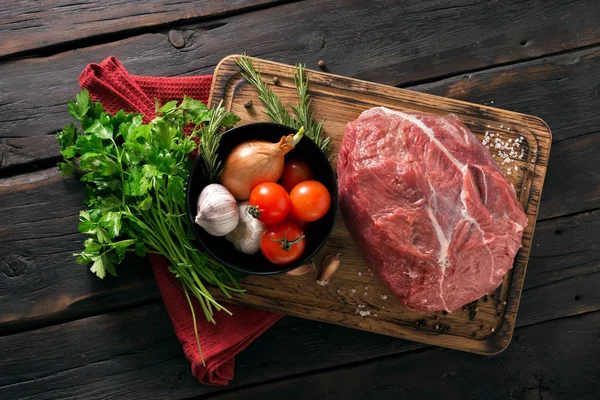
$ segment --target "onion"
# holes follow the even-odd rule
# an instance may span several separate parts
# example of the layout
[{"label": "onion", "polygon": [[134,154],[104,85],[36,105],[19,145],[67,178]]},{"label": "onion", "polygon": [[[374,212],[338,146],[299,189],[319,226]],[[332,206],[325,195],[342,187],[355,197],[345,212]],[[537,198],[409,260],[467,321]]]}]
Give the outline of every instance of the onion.
[{"label": "onion", "polygon": [[295,147],[304,134],[303,126],[295,135],[290,134],[282,137],[278,144],[259,140],[252,140],[242,143],[234,148],[225,161],[224,167],[220,177],[220,183],[238,200],[247,200],[253,188],[262,182],[276,182],[282,177],[284,165],[284,156]]}]

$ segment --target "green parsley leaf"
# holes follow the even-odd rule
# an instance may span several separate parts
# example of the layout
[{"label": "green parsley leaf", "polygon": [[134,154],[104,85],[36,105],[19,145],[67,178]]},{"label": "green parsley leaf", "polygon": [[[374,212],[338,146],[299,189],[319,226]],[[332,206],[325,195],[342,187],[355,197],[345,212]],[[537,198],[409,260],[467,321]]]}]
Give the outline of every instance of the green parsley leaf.
[{"label": "green parsley leaf", "polygon": [[157,114],[162,113],[167,113],[175,109],[177,105],[178,101],[177,100],[173,100],[166,103],[161,107],[158,109]]},{"label": "green parsley leaf", "polygon": [[148,197],[142,201],[139,206],[140,210],[144,211],[148,211],[151,208],[152,204],[152,197]]},{"label": "green parsley leaf", "polygon": [[85,130],[85,133],[91,133],[95,134],[97,138],[104,139],[112,139],[113,135],[112,128],[110,125],[110,120],[106,121],[96,120],[92,125]]},{"label": "green parsley leaf", "polygon": [[107,231],[108,236],[112,239],[119,236],[119,234],[121,227],[121,213],[109,211],[99,221],[100,225]]},{"label": "green parsley leaf", "polygon": [[192,242],[191,227],[185,212],[185,185],[193,162],[189,155],[198,146],[183,130],[189,122],[201,138],[211,142],[205,147],[211,151],[213,165],[218,169],[218,163],[215,158],[221,132],[238,119],[220,105],[216,111],[193,99],[186,98],[179,104],[175,100],[157,108],[160,115],[147,124],[143,124],[143,116],[119,111],[114,116],[105,112],[100,102],[92,103],[88,93],[82,90],[75,101],[68,104],[69,113],[80,123],[79,131],[72,122],[56,135],[64,160],[58,166],[63,173],[80,172],[77,176],[84,184],[84,201],[88,208],[80,212],[78,230],[87,236],[82,253],[74,254],[77,263],[89,263],[91,271],[101,278],[109,274],[117,276],[116,265],[122,262],[129,251],[143,257],[149,252],[160,254],[168,258],[176,275],[182,279],[182,283],[200,302],[208,320],[214,322],[213,312],[220,308],[204,285],[212,285],[220,288],[228,297],[230,291],[241,291],[229,273],[199,250]]}]

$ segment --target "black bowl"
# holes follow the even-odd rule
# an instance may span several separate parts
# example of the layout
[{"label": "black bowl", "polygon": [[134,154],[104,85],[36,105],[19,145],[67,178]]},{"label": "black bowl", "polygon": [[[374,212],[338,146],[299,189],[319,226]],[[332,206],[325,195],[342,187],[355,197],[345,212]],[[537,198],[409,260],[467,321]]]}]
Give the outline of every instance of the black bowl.
[{"label": "black bowl", "polygon": [[[216,237],[209,234],[201,227],[194,222],[197,212],[197,200],[202,190],[210,183],[204,175],[200,164],[201,158],[196,161],[189,176],[187,192],[187,206],[188,216],[199,248],[227,267],[247,274],[264,275],[286,272],[306,263],[318,252],[325,243],[333,229],[337,208],[337,184],[334,172],[325,153],[309,138],[305,137],[286,155],[286,159],[297,158],[308,162],[314,172],[314,179],[325,185],[331,196],[331,205],[327,214],[319,220],[310,224],[306,233],[306,247],[301,257],[295,262],[285,265],[275,265],[266,260],[260,252],[253,255],[248,255],[237,251],[229,241],[222,237]],[[219,160],[223,163],[226,158],[235,146],[250,139],[257,139],[269,141],[274,143],[278,142],[282,136],[296,132],[291,128],[283,125],[272,123],[253,123],[234,128],[226,132],[221,139],[219,150]]]}]

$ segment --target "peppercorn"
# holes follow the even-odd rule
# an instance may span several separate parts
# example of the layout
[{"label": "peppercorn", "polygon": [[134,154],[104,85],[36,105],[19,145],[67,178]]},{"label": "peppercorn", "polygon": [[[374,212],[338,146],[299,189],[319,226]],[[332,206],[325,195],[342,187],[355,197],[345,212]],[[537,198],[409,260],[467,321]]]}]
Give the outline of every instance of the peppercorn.
[{"label": "peppercorn", "polygon": [[252,101],[253,100],[249,100],[244,103],[244,107],[247,109],[251,108],[253,104]]},{"label": "peppercorn", "polygon": [[273,83],[276,85],[278,85],[280,82],[279,78],[276,76],[275,75],[272,79]]},{"label": "peppercorn", "polygon": [[318,63],[318,67],[322,69],[326,66],[325,62],[323,60],[319,60]]}]

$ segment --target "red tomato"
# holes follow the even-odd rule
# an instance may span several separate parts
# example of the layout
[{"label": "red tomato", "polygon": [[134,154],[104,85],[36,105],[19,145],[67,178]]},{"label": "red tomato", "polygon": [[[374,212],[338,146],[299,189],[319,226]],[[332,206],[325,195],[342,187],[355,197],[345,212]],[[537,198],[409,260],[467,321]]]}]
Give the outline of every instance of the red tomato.
[{"label": "red tomato", "polygon": [[294,187],[290,194],[291,204],[291,212],[293,216],[303,221],[312,222],[321,218],[326,214],[330,207],[331,197],[326,187],[319,182],[313,180],[309,180],[300,183]]},{"label": "red tomato", "polygon": [[281,222],[281,224],[268,228],[262,236],[260,247],[263,255],[271,262],[277,265],[283,265],[291,263],[299,258],[302,254],[306,245],[306,240],[300,228],[296,225],[288,221]]},{"label": "red tomato", "polygon": [[267,225],[276,225],[284,221],[290,211],[291,205],[289,196],[286,190],[278,184],[273,182],[266,182],[258,185],[252,190],[249,200],[250,205],[254,207],[253,215]]},{"label": "red tomato", "polygon": [[293,159],[288,161],[284,164],[284,168],[282,177],[280,181],[282,186],[289,192],[298,184],[303,181],[313,179],[313,173],[309,165],[304,160]]}]

